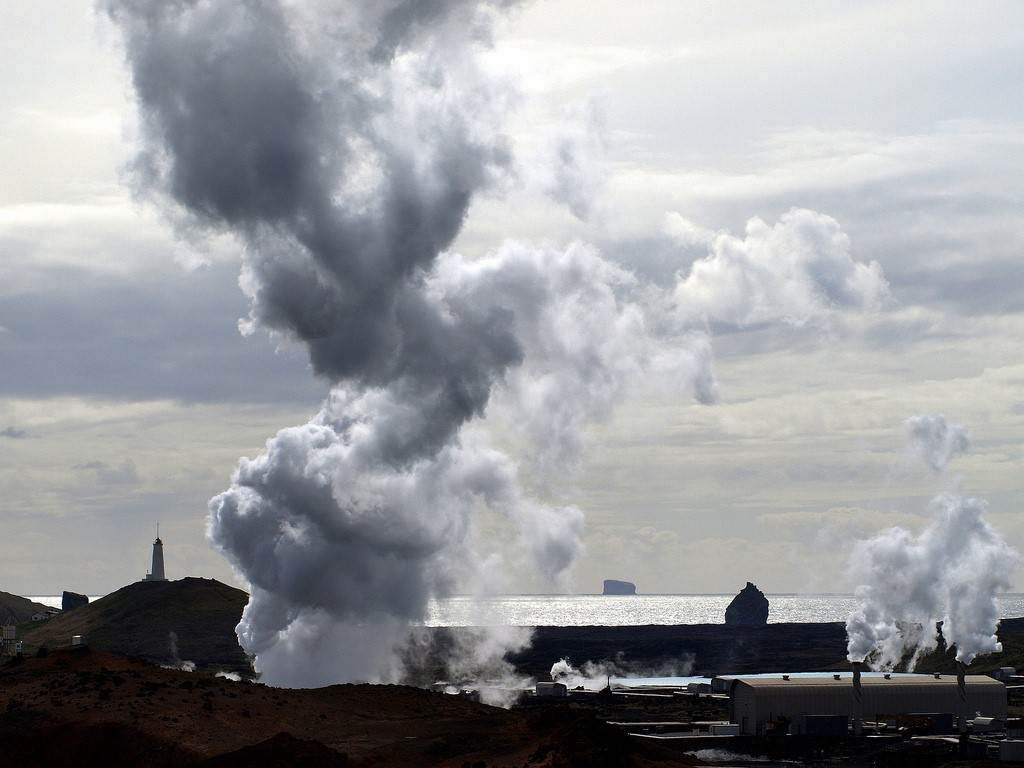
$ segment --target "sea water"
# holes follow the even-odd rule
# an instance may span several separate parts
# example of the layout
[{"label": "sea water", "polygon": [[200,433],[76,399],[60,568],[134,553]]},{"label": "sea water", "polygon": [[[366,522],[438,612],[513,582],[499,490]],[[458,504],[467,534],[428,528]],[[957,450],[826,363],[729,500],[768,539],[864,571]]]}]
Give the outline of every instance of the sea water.
[{"label": "sea water", "polygon": [[[427,626],[467,626],[480,625],[545,626],[723,624],[726,608],[734,595],[727,594],[609,596],[595,595],[514,595],[486,598],[454,597],[431,601],[426,622]],[[844,622],[855,605],[854,596],[839,594],[767,594],[770,605],[768,623]],[[1024,617],[1024,594],[1008,594],[998,597],[1002,618]],[[36,595],[28,599],[50,606],[60,608],[61,595]],[[100,596],[90,596],[92,602]]]},{"label": "sea water", "polygon": [[[432,626],[458,626],[482,624],[528,626],[543,626],[724,624],[725,610],[734,596],[730,594],[687,594],[683,595],[644,595],[622,596],[582,595],[529,595],[486,598],[454,597],[431,602],[426,623]],[[770,604],[768,623],[844,622],[857,603],[852,595],[828,594],[766,594]],[[1003,618],[1024,617],[1024,593],[999,596],[1000,614]]]}]

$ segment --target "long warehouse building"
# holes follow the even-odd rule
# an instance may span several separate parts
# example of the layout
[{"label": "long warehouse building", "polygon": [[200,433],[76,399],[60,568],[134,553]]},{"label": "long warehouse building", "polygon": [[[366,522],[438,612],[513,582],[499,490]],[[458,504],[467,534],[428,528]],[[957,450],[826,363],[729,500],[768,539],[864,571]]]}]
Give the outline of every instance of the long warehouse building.
[{"label": "long warehouse building", "polygon": [[798,722],[806,716],[844,716],[848,718],[875,721],[916,713],[948,713],[958,717],[971,718],[978,714],[1005,720],[1007,709],[1006,689],[1002,683],[987,676],[966,675],[962,689],[955,675],[864,677],[857,686],[847,677],[793,677],[780,675],[776,677],[739,678],[732,681],[730,693],[730,720],[740,726],[741,733],[751,735],[764,734],[769,724],[783,721]]}]

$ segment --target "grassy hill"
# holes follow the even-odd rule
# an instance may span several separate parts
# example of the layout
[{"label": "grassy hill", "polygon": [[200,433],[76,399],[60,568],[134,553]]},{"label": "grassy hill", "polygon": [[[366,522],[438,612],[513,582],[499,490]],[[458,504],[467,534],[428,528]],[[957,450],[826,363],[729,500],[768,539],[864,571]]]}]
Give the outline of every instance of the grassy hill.
[{"label": "grassy hill", "polygon": [[28,651],[43,646],[53,649],[69,645],[73,635],[82,635],[88,645],[99,650],[142,658],[155,663],[169,664],[192,660],[199,668],[249,671],[249,664],[237,641],[234,630],[249,596],[245,592],[211,579],[185,578],[177,581],[134,583],[83,607],[27,629],[23,635]]},{"label": "grassy hill", "polygon": [[0,624],[20,624],[31,621],[32,616],[36,613],[50,610],[48,606],[31,601],[26,598],[0,591]]}]

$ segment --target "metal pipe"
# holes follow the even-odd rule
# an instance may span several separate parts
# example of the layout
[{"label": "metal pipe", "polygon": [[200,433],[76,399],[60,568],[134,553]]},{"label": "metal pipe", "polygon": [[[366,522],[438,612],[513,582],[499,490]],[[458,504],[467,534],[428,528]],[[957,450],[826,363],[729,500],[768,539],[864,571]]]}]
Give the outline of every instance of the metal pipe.
[{"label": "metal pipe", "polygon": [[863,722],[863,707],[862,698],[861,675],[862,662],[856,661],[852,662],[853,674],[853,728],[855,736],[860,736],[862,732]]},{"label": "metal pipe", "polygon": [[959,704],[958,709],[958,725],[960,733],[965,733],[967,730],[968,708],[967,703],[966,680],[966,665],[960,661],[956,661],[956,672],[958,691]]}]

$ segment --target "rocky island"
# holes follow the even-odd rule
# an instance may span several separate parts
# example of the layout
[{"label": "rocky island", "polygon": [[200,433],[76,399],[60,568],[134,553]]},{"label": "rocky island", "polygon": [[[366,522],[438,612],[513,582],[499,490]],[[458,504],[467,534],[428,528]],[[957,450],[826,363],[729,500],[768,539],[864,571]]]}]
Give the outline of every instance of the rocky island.
[{"label": "rocky island", "polygon": [[606,579],[603,583],[603,595],[636,595],[636,585],[631,582],[612,579]]},{"label": "rocky island", "polygon": [[736,595],[727,608],[725,614],[725,624],[731,626],[762,626],[768,623],[769,602],[762,591],[757,588],[754,584],[748,581],[743,589]]},{"label": "rocky island", "polygon": [[62,611],[66,613],[77,608],[85,606],[89,604],[89,597],[85,595],[64,590],[62,594]]}]

